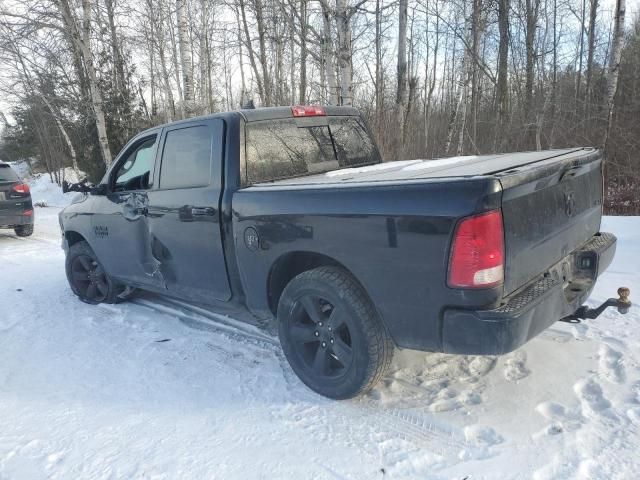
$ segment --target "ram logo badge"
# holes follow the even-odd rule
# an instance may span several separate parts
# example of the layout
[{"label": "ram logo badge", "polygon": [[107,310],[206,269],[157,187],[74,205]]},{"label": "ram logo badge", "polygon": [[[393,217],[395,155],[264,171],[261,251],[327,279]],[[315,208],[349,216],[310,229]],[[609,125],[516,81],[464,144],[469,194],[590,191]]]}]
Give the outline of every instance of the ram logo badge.
[{"label": "ram logo badge", "polygon": [[94,226],[94,234],[97,238],[102,239],[106,238],[109,235],[107,226]]},{"label": "ram logo badge", "polygon": [[570,191],[566,191],[564,195],[565,203],[565,213],[568,217],[572,217],[575,211],[575,201],[574,192]]}]

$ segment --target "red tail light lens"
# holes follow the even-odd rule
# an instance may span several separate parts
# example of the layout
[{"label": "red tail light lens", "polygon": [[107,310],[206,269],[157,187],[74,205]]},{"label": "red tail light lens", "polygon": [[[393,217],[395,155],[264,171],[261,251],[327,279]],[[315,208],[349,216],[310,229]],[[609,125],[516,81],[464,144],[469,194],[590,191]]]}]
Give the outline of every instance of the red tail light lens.
[{"label": "red tail light lens", "polygon": [[324,108],[319,106],[305,106],[300,105],[291,107],[292,113],[294,117],[299,117],[320,116],[325,116],[326,114]]},{"label": "red tail light lens", "polygon": [[30,193],[30,189],[27,183],[22,183],[14,186],[13,185],[13,190],[18,193],[23,194],[28,194]]},{"label": "red tail light lens", "polygon": [[28,209],[23,212],[23,216],[31,216],[33,215],[33,211],[32,209]]},{"label": "red tail light lens", "polygon": [[485,213],[465,218],[458,225],[455,232],[449,266],[448,286],[458,288],[486,288],[502,284],[504,277],[504,239],[503,220],[501,210],[495,210]]}]

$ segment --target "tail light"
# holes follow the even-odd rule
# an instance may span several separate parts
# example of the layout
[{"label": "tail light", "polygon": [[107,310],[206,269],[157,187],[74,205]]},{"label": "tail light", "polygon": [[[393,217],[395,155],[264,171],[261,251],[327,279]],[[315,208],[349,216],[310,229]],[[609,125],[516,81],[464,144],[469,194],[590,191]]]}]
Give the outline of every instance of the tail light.
[{"label": "tail light", "polygon": [[30,209],[23,211],[23,216],[32,216],[33,214],[33,209]]},{"label": "tail light", "polygon": [[504,277],[504,239],[503,220],[501,210],[494,210],[489,212],[464,218],[457,226],[454,236],[449,264],[448,285],[455,288],[487,288],[502,284]]},{"label": "tail light", "polygon": [[325,116],[326,113],[323,107],[317,106],[306,106],[299,105],[291,107],[292,113],[294,117],[300,117],[321,116]]},{"label": "tail light", "polygon": [[21,183],[13,186],[13,191],[20,194],[28,194],[30,193],[30,189],[27,183]]}]

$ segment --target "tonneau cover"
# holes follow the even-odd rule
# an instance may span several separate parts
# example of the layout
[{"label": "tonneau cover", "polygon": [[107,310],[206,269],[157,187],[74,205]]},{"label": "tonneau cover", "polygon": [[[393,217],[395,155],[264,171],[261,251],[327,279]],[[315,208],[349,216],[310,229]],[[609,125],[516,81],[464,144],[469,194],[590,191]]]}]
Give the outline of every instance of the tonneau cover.
[{"label": "tonneau cover", "polygon": [[314,185],[361,182],[388,182],[425,179],[478,176],[494,174],[517,169],[530,164],[552,159],[569,160],[573,157],[577,158],[594,151],[594,148],[569,148],[552,150],[488,155],[455,157],[432,160],[408,160],[382,163],[363,167],[349,168],[332,171],[326,173],[279,180],[272,182],[257,184],[261,186],[276,185]]}]

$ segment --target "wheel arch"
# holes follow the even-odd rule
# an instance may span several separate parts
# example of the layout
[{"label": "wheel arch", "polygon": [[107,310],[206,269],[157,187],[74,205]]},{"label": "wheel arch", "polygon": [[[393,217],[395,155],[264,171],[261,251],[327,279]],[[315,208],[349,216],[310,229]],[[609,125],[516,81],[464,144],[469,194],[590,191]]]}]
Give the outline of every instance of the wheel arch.
[{"label": "wheel arch", "polygon": [[64,232],[64,236],[67,242],[68,247],[70,247],[75,244],[81,241],[85,241],[85,242],[89,243],[85,237],[81,234],[78,232],[74,230],[67,230]]},{"label": "wheel arch", "polygon": [[286,285],[295,277],[303,272],[324,266],[333,266],[338,267],[344,270],[366,291],[361,283],[349,268],[337,260],[327,255],[311,251],[296,251],[286,253],[277,258],[271,267],[268,275],[267,286],[267,293],[269,309],[276,316],[279,300]]}]

